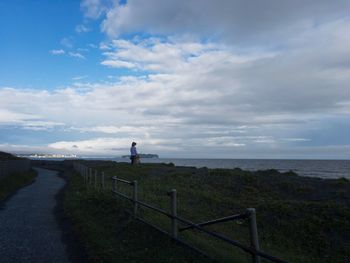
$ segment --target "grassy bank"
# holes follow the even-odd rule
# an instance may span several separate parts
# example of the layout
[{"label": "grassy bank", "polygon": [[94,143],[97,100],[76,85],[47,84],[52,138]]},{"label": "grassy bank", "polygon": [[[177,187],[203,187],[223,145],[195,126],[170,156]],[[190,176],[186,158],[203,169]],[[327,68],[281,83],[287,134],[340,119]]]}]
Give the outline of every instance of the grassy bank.
[{"label": "grassy bank", "polygon": [[17,157],[9,153],[4,152],[0,151],[0,161],[13,160],[19,160],[23,158]]},{"label": "grassy bank", "polygon": [[32,183],[37,175],[35,170],[30,170],[30,171],[22,173],[18,173],[1,178],[0,179],[0,202],[4,200],[9,196],[21,188]]},{"label": "grassy bank", "polygon": [[[274,170],[253,172],[249,172],[238,169],[201,169],[155,164],[144,164],[133,168],[127,164],[107,162],[85,162],[91,167],[105,172],[109,188],[111,188],[111,177],[115,175],[126,180],[139,180],[139,199],[164,209],[169,209],[169,198],[165,193],[174,187],[178,190],[179,215],[195,222],[201,222],[242,212],[248,207],[255,207],[257,211],[258,228],[261,249],[266,252],[292,262],[345,262],[350,256],[350,186],[349,181],[345,179],[329,180],[301,177],[293,173],[280,173]],[[91,248],[100,256],[107,255],[113,249],[118,249],[118,244],[122,244],[118,231],[124,232],[117,227],[123,225],[122,229],[136,227],[124,213],[124,208],[131,208],[131,204],[113,199],[110,194],[93,192],[71,188],[68,202],[67,211],[72,214],[80,231],[86,235],[85,230],[93,228],[100,237],[92,236],[89,240],[108,240],[109,245],[93,244]],[[181,237],[212,254],[220,261],[250,262],[250,257],[238,249],[224,244],[192,230],[181,232]],[[208,229],[220,232],[249,245],[249,235],[246,221],[237,221],[208,227]],[[169,219],[142,209],[139,214],[165,229],[169,229]],[[135,235],[127,237],[132,247],[136,246],[132,242],[148,231],[146,227],[140,226]],[[119,186],[125,193],[130,194],[130,190],[125,186]],[[158,237],[152,244],[166,244],[165,240],[158,243]],[[102,232],[109,235],[110,239],[102,237]],[[132,252],[126,249],[125,257]],[[140,249],[145,246],[141,241]],[[74,178],[73,182],[82,178]],[[146,237],[144,244],[148,242]]]}]

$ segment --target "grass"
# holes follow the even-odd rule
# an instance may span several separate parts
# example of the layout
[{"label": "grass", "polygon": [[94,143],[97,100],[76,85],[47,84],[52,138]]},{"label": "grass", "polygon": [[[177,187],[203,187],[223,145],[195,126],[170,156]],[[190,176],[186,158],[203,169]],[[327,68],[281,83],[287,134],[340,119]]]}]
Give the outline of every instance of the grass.
[{"label": "grass", "polygon": [[[128,180],[137,180],[139,187],[139,200],[152,204],[169,211],[170,200],[166,193],[176,187],[178,194],[178,215],[194,222],[201,222],[242,212],[249,207],[256,207],[260,247],[263,251],[291,262],[345,262],[350,256],[350,184],[347,179],[327,180],[297,176],[292,172],[282,174],[275,170],[250,172],[239,169],[215,169],[180,167],[162,164],[144,164],[133,167],[127,164],[108,162],[85,162],[85,164],[106,174],[107,187],[111,189],[112,175]],[[121,229],[137,227],[137,224],[129,223],[130,218],[124,216],[124,209],[131,209],[131,204],[112,198],[110,194],[76,188],[80,190],[69,191],[69,198],[78,198],[75,206],[68,206],[67,211],[75,218],[81,232],[96,230],[95,222],[99,221],[98,236],[90,239],[96,241],[90,248],[93,254],[98,254],[100,258],[108,254],[109,249],[118,247],[121,243],[116,225],[122,226]],[[251,262],[250,256],[235,248],[201,234],[195,230],[181,232],[181,237],[214,256],[219,262]],[[209,226],[208,229],[223,233],[232,238],[248,245],[249,241],[248,225],[244,220]],[[140,215],[169,231],[169,219],[140,208]],[[126,237],[127,243],[140,248],[147,247],[148,238],[137,244],[132,243],[138,239],[138,235]],[[118,185],[119,189],[130,196],[132,190],[126,185]],[[139,226],[137,233],[142,236],[149,231],[146,226]],[[102,245],[96,240],[102,240],[109,231],[108,244]],[[157,246],[166,242],[153,239],[150,244]],[[126,249],[125,257],[130,256],[132,250]],[[96,216],[82,223],[90,214]],[[164,250],[164,255],[171,254],[170,250]],[[183,262],[178,257],[176,262]],[[80,177],[73,180],[82,180]],[[136,261],[141,259],[136,256]],[[156,262],[167,262],[161,260]],[[106,202],[106,206],[101,206]],[[100,209],[98,213],[95,209]]]},{"label": "grass", "polygon": [[81,176],[75,175],[70,178],[64,202],[65,213],[72,219],[73,226],[86,249],[89,262],[205,262],[209,262],[207,259],[174,243],[170,238],[142,223],[133,219],[129,214],[125,213],[125,209],[124,205],[120,203],[116,203],[116,200],[110,193],[94,191],[84,188]]},{"label": "grass", "polygon": [[30,170],[30,171],[22,173],[18,173],[14,174],[1,178],[0,179],[0,202],[3,201],[18,190],[23,187],[32,183],[37,175],[35,170]]},{"label": "grass", "polygon": [[0,151],[0,161],[9,160],[19,160],[24,158],[17,157],[9,153],[4,152]]}]

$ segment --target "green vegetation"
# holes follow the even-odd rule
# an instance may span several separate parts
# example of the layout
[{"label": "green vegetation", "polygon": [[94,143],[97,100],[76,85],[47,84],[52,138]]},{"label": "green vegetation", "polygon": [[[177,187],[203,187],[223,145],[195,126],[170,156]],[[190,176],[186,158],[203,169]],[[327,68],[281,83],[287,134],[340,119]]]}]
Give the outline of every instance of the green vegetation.
[{"label": "green vegetation", "polygon": [[64,203],[65,212],[72,220],[73,226],[86,249],[89,262],[204,262],[209,262],[207,259],[174,243],[169,237],[140,222],[135,220],[125,212],[126,207],[122,204],[116,203],[116,200],[110,193],[90,190],[84,187],[82,177],[75,175],[69,179],[69,183],[66,193]]},{"label": "green vegetation", "polygon": [[13,174],[5,177],[0,178],[0,201],[4,200],[9,196],[21,188],[32,183],[37,175],[35,170],[31,170],[27,172]]},{"label": "green vegetation", "polygon": [[23,158],[20,158],[8,153],[0,151],[0,161],[9,160],[18,160]]},{"label": "green vegetation", "polygon": [[[166,192],[176,187],[178,194],[178,215],[194,222],[201,222],[243,212],[249,207],[254,207],[257,211],[258,229],[261,249],[270,254],[292,262],[345,262],[350,256],[350,184],[347,179],[327,180],[297,176],[294,172],[282,173],[274,170],[250,172],[239,169],[214,169],[183,167],[174,167],[173,165],[147,164],[136,166],[121,163],[89,161],[85,164],[106,174],[107,187],[111,189],[112,175],[128,180],[137,180],[139,187],[139,200],[152,204],[169,211],[169,197]],[[148,239],[149,232],[156,233],[147,227],[134,222],[122,211],[133,208],[131,204],[121,199],[112,197],[110,191],[102,192],[94,191],[92,186],[86,191],[81,177],[76,176],[71,178],[70,188],[66,197],[66,208],[78,230],[84,238],[90,253],[105,262],[113,262],[119,254],[127,262],[130,256],[135,262],[143,258],[143,252],[133,254],[136,247],[138,252],[144,248],[166,246],[159,251],[165,256],[152,260],[158,262],[166,262],[165,255],[174,256],[174,262],[189,262],[180,257],[185,254],[171,251],[178,249],[170,245],[167,237]],[[206,251],[220,261],[227,262],[234,260],[238,262],[251,262],[250,256],[239,249],[228,245],[192,230],[180,232],[180,237]],[[246,221],[235,221],[206,227],[249,245],[249,235]],[[169,231],[169,219],[145,209],[140,209],[140,215]],[[130,186],[119,184],[118,189],[131,196]]]}]

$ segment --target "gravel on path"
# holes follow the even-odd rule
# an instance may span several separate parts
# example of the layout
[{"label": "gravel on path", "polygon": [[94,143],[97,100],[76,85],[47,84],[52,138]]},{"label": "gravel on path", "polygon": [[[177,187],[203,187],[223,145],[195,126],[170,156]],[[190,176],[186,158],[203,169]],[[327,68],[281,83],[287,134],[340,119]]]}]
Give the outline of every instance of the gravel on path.
[{"label": "gravel on path", "polygon": [[66,247],[61,238],[62,234],[54,214],[54,209],[56,205],[55,195],[64,187],[65,181],[57,176],[58,172],[39,168],[34,168],[38,171],[38,175],[34,183],[20,190],[5,203],[0,209],[0,262],[5,263],[14,263],[31,262],[36,263],[47,262],[70,262],[66,251]]}]

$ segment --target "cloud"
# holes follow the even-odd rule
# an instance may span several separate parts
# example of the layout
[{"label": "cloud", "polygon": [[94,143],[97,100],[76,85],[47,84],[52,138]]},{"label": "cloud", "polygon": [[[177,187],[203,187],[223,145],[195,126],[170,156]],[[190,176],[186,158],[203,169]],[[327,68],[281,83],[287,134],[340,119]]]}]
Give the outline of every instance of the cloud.
[{"label": "cloud", "polygon": [[[112,66],[114,62],[119,66],[146,71],[139,77],[124,77],[115,82],[97,83],[81,83],[79,88],[85,88],[89,91],[81,94],[73,87],[45,94],[45,97],[61,99],[66,103],[60,106],[65,109],[72,107],[68,102],[72,101],[81,103],[80,108],[95,117],[94,111],[108,117],[96,121],[97,126],[108,126],[108,120],[115,121],[124,126],[131,123],[123,123],[124,116],[128,116],[140,123],[151,123],[163,118],[186,125],[221,125],[226,130],[224,125],[253,126],[301,125],[313,120],[349,112],[350,95],[347,86],[350,80],[350,75],[344,73],[347,69],[343,61],[346,55],[347,32],[350,24],[347,20],[320,28],[308,41],[301,46],[296,42],[289,52],[258,52],[246,54],[239,53],[227,46],[220,44],[155,39],[136,41],[117,40],[113,42],[109,51],[104,53],[106,58],[101,64]],[[112,117],[114,111],[119,112],[118,118]],[[329,63],[329,58],[340,58]],[[119,64],[121,60],[127,64]],[[341,42],[343,47],[338,47]],[[58,101],[53,101],[55,106]],[[76,109],[81,114],[82,110]]]},{"label": "cloud", "polygon": [[64,126],[64,124],[62,123],[55,122],[42,120],[41,116],[37,114],[31,114],[22,112],[18,112],[5,109],[0,109],[0,127],[9,126],[13,126],[18,127],[25,130],[33,130],[37,131],[42,130],[48,130],[53,129],[59,126]]},{"label": "cloud", "polygon": [[99,48],[102,50],[111,50],[112,48],[112,46],[108,43],[101,42],[99,45]]},{"label": "cloud", "polygon": [[85,25],[80,24],[79,26],[78,24],[75,28],[75,31],[78,33],[85,33],[90,31],[91,29],[85,26]]},{"label": "cloud", "polygon": [[107,12],[108,9],[112,7],[114,2],[116,2],[117,1],[109,0],[82,0],[80,6],[83,12],[85,17],[88,18],[93,19],[97,19],[106,12]]},{"label": "cloud", "polygon": [[84,79],[88,77],[87,75],[83,75],[81,76],[76,76],[72,78],[74,81],[75,79],[75,81]]},{"label": "cloud", "polygon": [[72,48],[74,45],[73,38],[71,37],[66,37],[62,38],[60,42],[61,44],[62,45],[67,48]]},{"label": "cloud", "polygon": [[[121,39],[113,40],[111,44],[108,47],[108,51],[102,53],[108,58],[101,63],[103,65],[119,68],[136,68],[142,70],[147,70],[159,72],[167,72],[186,71],[195,63],[197,59],[201,58],[205,59],[207,63],[217,63],[227,59],[228,62],[230,59],[235,63],[240,63],[250,59],[255,59],[256,54],[250,57],[246,56],[233,55],[226,48],[219,45],[209,44],[203,44],[191,42],[161,41],[160,39],[151,38],[140,41],[129,41]],[[271,56],[271,54],[268,53],[259,55],[266,56]]]},{"label": "cloud", "polygon": [[0,108],[0,125],[16,125],[16,124],[31,120],[38,117],[38,115],[31,114],[13,111],[10,110],[5,108]]},{"label": "cloud", "polygon": [[[111,43],[113,49],[103,53],[107,58],[101,63],[104,65],[155,72],[147,76],[154,83],[160,83],[160,87],[164,86],[176,93],[177,101],[174,103],[166,98],[162,98],[168,108],[175,107],[178,112],[182,110],[176,106],[194,105],[198,104],[202,113],[209,111],[218,104],[227,105],[235,113],[240,106],[246,112],[266,112],[270,121],[280,122],[284,119],[297,118],[308,118],[307,113],[311,115],[319,111],[339,111],[350,99],[347,87],[350,75],[346,60],[348,53],[345,43],[350,43],[348,36],[350,32],[350,21],[344,20],[330,23],[312,32],[301,46],[299,41],[291,42],[289,51],[267,52],[259,52],[243,54],[234,51],[228,46],[216,44],[204,44],[187,42],[165,41],[154,39],[138,41],[115,40]],[[154,104],[152,108],[143,111],[148,114],[155,114],[165,112]],[[264,122],[266,117],[262,116],[254,116],[255,122]],[[221,118],[210,118],[219,122]],[[334,58],[331,64],[328,58]],[[159,93],[166,92],[159,88]],[[211,101],[205,102],[209,96]],[[240,114],[244,119],[246,114]],[[195,120],[200,120],[198,115]],[[175,108],[170,111],[175,112]]]},{"label": "cloud", "polygon": [[131,69],[136,68],[136,65],[130,62],[119,60],[105,60],[101,62],[101,65],[108,66],[114,68],[127,68]]},{"label": "cloud", "polygon": [[311,141],[311,139],[303,138],[286,138],[283,140],[295,142],[300,142]]},{"label": "cloud", "polygon": [[62,49],[54,50],[56,49],[48,51],[53,55],[61,55],[65,54],[65,51]]},{"label": "cloud", "polygon": [[75,57],[76,58],[85,60],[87,58],[85,56],[78,52],[70,52],[67,54],[71,57]]},{"label": "cloud", "polygon": [[[86,57],[80,53],[78,52],[67,52],[61,49],[57,50],[50,50],[50,53],[53,55],[65,55],[65,54],[71,57],[73,57],[81,59],[86,59]],[[78,50],[83,51],[87,51],[89,50],[83,49],[79,49]]]},{"label": "cloud", "polygon": [[141,130],[142,130],[144,134],[148,134],[153,131],[153,132],[157,129],[156,127],[148,126],[118,126],[111,125],[107,126],[103,126],[85,127],[71,127],[70,129],[74,131],[76,131],[88,133],[95,133],[112,134],[126,136],[124,135],[133,136],[139,136]]},{"label": "cloud", "polygon": [[0,146],[1,151],[12,152],[10,153],[19,154],[23,154],[42,153],[60,153],[60,151],[56,151],[55,149],[51,148],[50,149],[46,146],[37,146],[22,144],[15,144],[1,143]]},{"label": "cloud", "polygon": [[[52,91],[22,90],[7,88],[0,89],[0,104],[3,108],[15,114],[28,114],[28,119],[23,119],[29,123],[31,114],[40,113],[37,118],[48,123],[56,123],[55,129],[71,135],[75,140],[58,140],[48,143],[48,147],[57,150],[90,154],[97,153],[116,154],[116,149],[127,152],[130,142],[134,140],[140,142],[144,152],[153,152],[175,156],[203,156],[203,152],[213,156],[236,156],[240,152],[244,154],[264,153],[269,156],[275,156],[278,151],[287,155],[286,149],[297,152],[296,148],[312,143],[316,149],[335,144],[333,139],[318,142],[304,138],[315,138],[324,132],[330,120],[336,120],[340,123],[349,123],[349,116],[344,113],[350,112],[350,97],[347,84],[350,80],[350,75],[344,75],[344,58],[347,35],[343,34],[349,26],[347,20],[322,27],[300,46],[299,40],[292,44],[292,52],[259,52],[243,54],[223,44],[192,42],[185,42],[174,39],[117,40],[112,42],[109,51],[104,53],[107,61],[125,61],[134,65],[141,72],[139,76],[124,76],[111,82],[89,83],[80,82],[69,87]],[[340,135],[342,145],[350,144],[348,136]],[[340,58],[329,63],[326,57]],[[326,40],[332,35],[332,41]],[[328,53],[322,57],[326,49]],[[315,46],[315,39],[319,40]]]},{"label": "cloud", "polygon": [[[199,1],[178,2],[183,4],[183,11],[177,2],[165,4],[152,0],[149,8],[142,9],[143,4],[135,0],[121,6],[117,5],[103,12],[91,11],[90,17],[102,16],[106,12],[103,28],[110,36],[119,35],[120,37],[101,43],[99,48],[103,56],[102,65],[108,67],[111,76],[115,67],[115,77],[108,80],[92,83],[81,81],[64,88],[47,91],[4,88],[0,88],[0,109],[4,111],[2,126],[15,131],[15,125],[22,122],[21,127],[34,127],[33,120],[53,127],[60,135],[47,142],[47,147],[56,151],[79,151],[90,154],[103,153],[115,154],[118,148],[122,154],[127,153],[130,142],[136,140],[144,152],[152,152],[181,157],[191,156],[226,157],[258,157],[326,156],[329,149],[339,152],[328,152],[328,156],[347,156],[350,143],[350,139],[346,132],[349,128],[350,98],[348,87],[350,80],[349,46],[350,42],[350,19],[342,17],[339,6],[346,10],[347,4],[342,1],[326,10],[327,3],[321,0],[318,7],[311,1],[304,1],[305,11],[297,0],[288,2],[287,8],[274,1],[266,1],[261,8],[251,9],[246,18],[238,14],[239,10],[250,10],[252,3],[232,1],[238,7],[230,17],[225,9],[232,11],[231,2],[215,3],[215,8],[207,1],[201,2],[203,9],[198,8]],[[153,33],[175,33],[170,36],[155,37],[151,35],[134,36],[123,39],[122,34],[131,32],[146,29]],[[204,41],[189,35],[184,31],[190,31],[199,36],[211,35]],[[204,21],[203,15],[197,10],[207,10],[208,21]],[[221,36],[210,34],[209,23],[212,23],[213,32],[217,32]],[[83,1],[92,5],[100,5],[100,1]],[[248,42],[247,49],[236,46],[243,42]],[[219,20],[217,11],[209,8],[223,10]],[[186,19],[199,21],[192,26]],[[175,18],[169,15],[170,9],[174,9]],[[164,19],[159,11],[164,6]],[[272,16],[266,20],[267,12]],[[313,8],[319,11],[311,14]],[[155,12],[151,19],[149,12]],[[270,43],[276,47],[271,49]],[[14,124],[11,119],[18,120]]]},{"label": "cloud", "polygon": [[56,122],[39,120],[32,120],[30,121],[25,121],[21,123],[21,125],[22,129],[36,131],[46,131],[56,129],[65,125],[64,123],[60,123]]},{"label": "cloud", "polygon": [[98,48],[98,46],[92,43],[90,43],[86,45],[88,46],[88,47],[93,49]]},{"label": "cloud", "polygon": [[[336,5],[326,0],[316,1],[311,0],[303,1],[289,1],[269,0],[265,1],[223,0],[217,2],[209,0],[184,0],[174,1],[150,0],[146,2],[141,0],[133,0],[120,5],[109,6],[101,28],[112,38],[126,33],[145,32],[153,34],[176,35],[188,34],[203,37],[218,37],[230,43],[255,45],[260,43],[275,45],[291,38],[296,34],[309,28],[314,28],[323,23],[347,16],[350,9],[350,2],[346,0],[339,0]],[[100,3],[101,8],[106,6]]]},{"label": "cloud", "polygon": [[[70,141],[61,141],[53,143],[48,145],[48,147],[53,149],[58,150],[65,152],[71,152],[75,153],[77,152],[85,154],[108,154],[117,154],[122,155],[129,151],[130,143],[131,143],[129,139],[123,138],[96,138],[88,140]],[[169,145],[166,141],[157,139],[150,139],[145,142],[141,142],[140,145],[142,145],[143,149],[153,148],[155,150],[174,150],[178,147]]]}]

